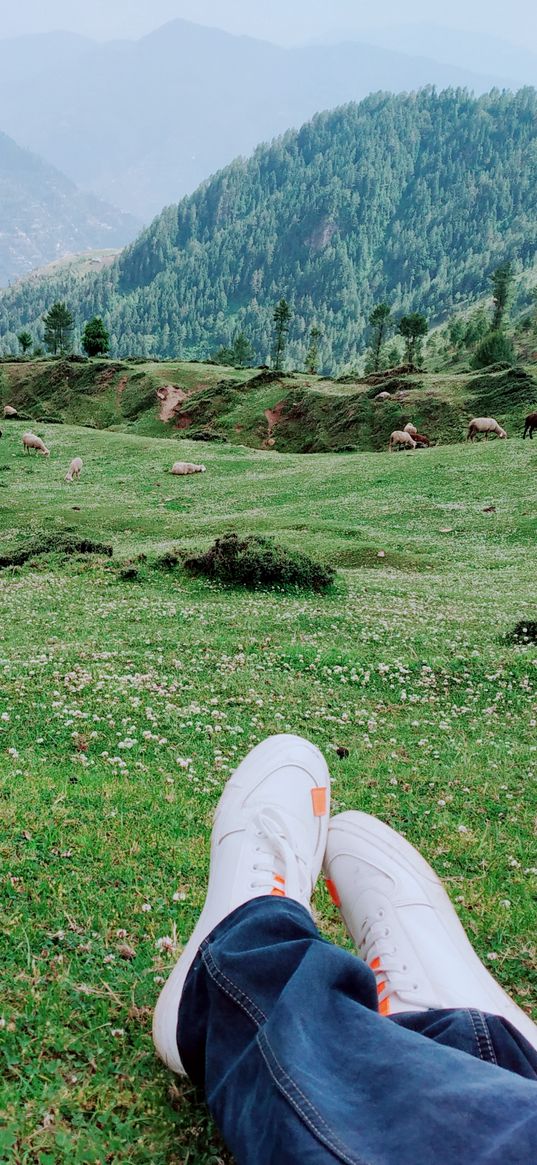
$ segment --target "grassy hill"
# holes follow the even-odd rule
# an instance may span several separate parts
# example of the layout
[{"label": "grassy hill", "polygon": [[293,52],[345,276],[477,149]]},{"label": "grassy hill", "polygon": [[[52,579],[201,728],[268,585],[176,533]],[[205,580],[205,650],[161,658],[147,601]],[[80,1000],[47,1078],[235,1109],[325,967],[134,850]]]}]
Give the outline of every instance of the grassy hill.
[{"label": "grassy hill", "polygon": [[[522,430],[524,416],[537,405],[537,380],[531,367],[484,373],[448,372],[388,376],[378,383],[346,377],[339,381],[298,373],[276,375],[267,369],[231,369],[212,364],[176,362],[35,360],[0,363],[0,408],[9,403],[36,426],[49,419],[101,428],[121,428],[137,434],[222,442],[298,453],[381,450],[386,447],[391,431],[411,421],[433,441],[441,444],[461,441],[472,416],[493,414],[512,436]],[[382,390],[391,392],[390,400],[375,399]],[[162,409],[169,394],[168,409]]]},{"label": "grassy hill", "polygon": [[[334,811],[356,806],[383,817],[420,847],[441,875],[482,959],[524,1007],[537,1009],[533,843],[536,765],[537,648],[512,646],[506,635],[519,619],[535,617],[535,509],[531,501],[537,463],[537,444],[519,441],[435,448],[415,456],[295,455],[228,445],[203,448],[206,475],[183,479],[167,476],[173,454],[168,440],[64,425],[43,425],[50,458],[24,457],[20,440],[24,424],[6,424],[0,446],[0,533],[3,547],[23,546],[36,533],[70,532],[112,545],[114,556],[40,557],[21,568],[0,571],[2,698],[0,784],[4,804],[2,933],[4,1040],[7,1060],[2,1150],[13,1165],[32,1159],[70,1165],[105,1159],[120,1165],[165,1165],[228,1160],[188,1083],[174,1081],[154,1059],[150,1036],[151,1011],[162,981],[193,925],[204,897],[211,815],[227,776],[250,746],[272,732],[291,731],[311,737],[326,753],[334,778]],[[176,545],[197,550],[230,529],[268,534],[338,566],[339,578],[331,596],[225,589],[156,567],[156,555]],[[314,899],[324,934],[346,943],[335,909],[321,885]],[[75,452],[85,460],[81,481],[70,487],[62,478]],[[135,582],[122,578],[121,567],[144,553]],[[197,461],[200,445],[186,440],[180,452]],[[336,747],[348,748],[348,759],[338,760]]]}]

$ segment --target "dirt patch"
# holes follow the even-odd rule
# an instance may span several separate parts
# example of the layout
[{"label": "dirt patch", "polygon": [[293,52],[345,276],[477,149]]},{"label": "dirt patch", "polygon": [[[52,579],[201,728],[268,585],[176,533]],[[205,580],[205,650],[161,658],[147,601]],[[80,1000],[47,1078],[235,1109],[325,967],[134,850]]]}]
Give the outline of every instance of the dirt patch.
[{"label": "dirt patch", "polygon": [[[188,395],[183,388],[173,385],[164,385],[157,390],[157,397],[159,401],[159,419],[165,423],[169,423],[173,418],[175,412],[180,405],[186,400]],[[184,428],[189,426],[181,423],[178,427]]]},{"label": "dirt patch", "polygon": [[175,422],[175,427],[180,430],[184,430],[189,428],[193,423],[193,418],[188,415],[183,415]]},{"label": "dirt patch", "polygon": [[274,408],[265,410],[265,416],[267,421],[268,429],[266,438],[263,442],[263,448],[270,448],[274,446],[274,430],[281,418],[286,402],[283,400],[276,404]]},{"label": "dirt patch", "polygon": [[121,407],[121,399],[126,388],[128,383],[128,376],[122,376],[118,382],[116,389],[116,399],[117,405],[120,410]]}]

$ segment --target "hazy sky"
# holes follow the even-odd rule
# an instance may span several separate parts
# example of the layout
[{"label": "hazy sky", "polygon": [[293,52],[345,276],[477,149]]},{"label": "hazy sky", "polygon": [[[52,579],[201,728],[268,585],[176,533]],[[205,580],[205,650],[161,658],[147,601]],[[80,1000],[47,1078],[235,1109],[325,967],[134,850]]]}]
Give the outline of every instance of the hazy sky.
[{"label": "hazy sky", "polygon": [[532,0],[458,0],[440,0],[433,6],[430,0],[407,0],[403,8],[399,0],[385,0],[372,11],[372,6],[364,0],[214,0],[17,0],[16,4],[0,0],[0,37],[33,32],[42,32],[62,28],[100,38],[140,36],[168,20],[179,17],[284,43],[310,40],[339,31],[365,36],[368,27],[421,21],[475,31],[481,29],[537,52],[537,4]]}]

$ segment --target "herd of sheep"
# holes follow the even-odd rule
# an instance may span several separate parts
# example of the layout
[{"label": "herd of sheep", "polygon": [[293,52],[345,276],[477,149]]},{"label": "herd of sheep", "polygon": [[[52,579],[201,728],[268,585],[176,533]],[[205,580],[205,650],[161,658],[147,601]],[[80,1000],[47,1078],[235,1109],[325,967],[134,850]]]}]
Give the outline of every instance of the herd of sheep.
[{"label": "herd of sheep", "polygon": [[[399,450],[412,450],[429,447],[431,443],[427,436],[419,433],[415,426],[409,421],[402,430],[396,430],[391,433],[388,446],[389,453]],[[491,433],[500,439],[507,439],[507,433],[493,417],[479,417],[471,420],[468,427],[467,440],[474,441],[479,434],[487,440]],[[50,452],[40,437],[29,431],[24,433],[22,439],[24,451],[29,453],[31,449],[47,457]],[[205,465],[183,462],[175,462],[170,470],[171,474],[179,476],[206,472]],[[79,479],[83,466],[82,460],[78,455],[71,462],[65,478],[68,483]],[[532,438],[533,432],[537,430],[537,411],[526,416],[523,436]],[[14,419],[18,416],[17,410],[7,404],[4,408],[4,419]]]},{"label": "herd of sheep", "polygon": [[[403,430],[396,430],[391,433],[388,448],[390,452],[403,449],[411,450],[430,446],[430,441],[424,434],[419,434],[416,428],[412,423],[408,423]],[[479,417],[471,420],[468,427],[467,440],[474,441],[478,435],[482,435],[486,440],[491,433],[500,439],[507,439],[507,434],[494,417]],[[527,415],[523,435],[524,439],[528,434],[531,439],[533,431],[537,429],[537,412]]]}]

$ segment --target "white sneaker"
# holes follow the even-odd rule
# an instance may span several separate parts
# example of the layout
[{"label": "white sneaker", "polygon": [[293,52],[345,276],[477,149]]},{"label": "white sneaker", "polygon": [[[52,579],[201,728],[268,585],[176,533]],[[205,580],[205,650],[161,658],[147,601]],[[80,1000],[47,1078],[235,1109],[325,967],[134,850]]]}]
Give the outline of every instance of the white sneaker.
[{"label": "white sneaker", "polygon": [[381,821],[364,813],[352,811],[335,816],[330,823],[324,866],[329,890],[364,961],[368,963],[376,976],[380,1012],[385,1015],[436,1008],[472,1008],[505,1017],[537,1048],[537,1027],[503,990],[484,967],[471,946],[454,908],[434,871],[410,843]]},{"label": "white sneaker", "polygon": [[184,1073],[177,1046],[177,1022],[179,1005],[186,977],[201,943],[223,919],[239,906],[254,898],[265,895],[293,898],[310,910],[310,898],[321,869],[328,829],[330,797],[330,779],[326,761],[314,745],[294,735],[279,735],[268,739],[251,751],[228,781],[216,810],[212,834],[209,882],[205,905],[192,935],[158,999],[153,1018],[153,1039],[159,1057],[175,1072]]}]

